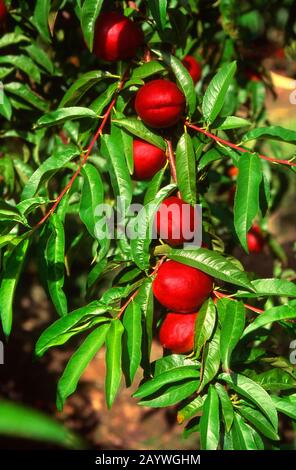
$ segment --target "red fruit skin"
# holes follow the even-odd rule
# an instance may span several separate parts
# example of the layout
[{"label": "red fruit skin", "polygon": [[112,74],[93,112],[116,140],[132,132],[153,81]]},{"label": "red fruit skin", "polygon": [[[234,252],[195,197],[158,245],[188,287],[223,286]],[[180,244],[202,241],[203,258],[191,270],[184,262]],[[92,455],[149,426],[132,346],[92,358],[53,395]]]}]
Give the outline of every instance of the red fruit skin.
[{"label": "red fruit skin", "polygon": [[0,0],[0,20],[1,24],[6,18],[7,14],[6,4],[5,6],[4,0]]},{"label": "red fruit skin", "polygon": [[136,96],[135,105],[136,112],[147,125],[154,128],[166,128],[176,124],[183,114],[185,107],[185,98],[175,83],[168,80],[159,79],[157,80],[152,80],[139,89]]},{"label": "red fruit skin", "polygon": [[133,143],[134,176],[135,179],[140,180],[146,180],[152,178],[166,163],[166,156],[165,152],[158,148],[144,141],[140,140],[134,140]]},{"label": "red fruit skin", "polygon": [[168,313],[161,326],[159,336],[160,342],[165,349],[170,349],[173,353],[180,354],[184,354],[188,353],[192,351],[194,346],[194,327],[197,313],[184,314],[180,313]]},{"label": "red fruit skin", "polygon": [[185,67],[188,71],[192,78],[194,83],[196,83],[200,80],[201,76],[202,69],[200,64],[193,56],[189,55],[187,55],[183,60],[182,62]]},{"label": "red fruit skin", "polygon": [[262,79],[260,75],[258,73],[251,70],[246,70],[246,77],[251,81],[256,82],[260,82]]},{"label": "red fruit skin", "polygon": [[94,53],[101,59],[112,62],[122,60],[133,58],[136,54],[138,48],[142,45],[144,40],[143,33],[135,23],[118,11],[102,13],[99,17],[96,24],[94,42]]},{"label": "red fruit skin", "polygon": [[[196,231],[198,222],[197,216],[193,207],[175,196],[171,196],[162,202],[157,212],[155,219],[155,224],[157,235],[169,244],[173,246],[177,246],[187,241],[189,242],[193,237],[193,233]],[[185,236],[188,232],[188,237]]]},{"label": "red fruit skin", "polygon": [[188,313],[196,311],[197,309],[211,293],[213,288],[213,279],[208,275],[197,269],[172,260],[169,260],[161,265],[155,278],[152,286],[154,295],[161,304],[168,309],[183,313]]},{"label": "red fruit skin", "polygon": [[250,230],[247,235],[247,241],[248,249],[250,253],[259,253],[262,251],[264,244],[264,240],[260,229],[258,226],[254,225]]}]

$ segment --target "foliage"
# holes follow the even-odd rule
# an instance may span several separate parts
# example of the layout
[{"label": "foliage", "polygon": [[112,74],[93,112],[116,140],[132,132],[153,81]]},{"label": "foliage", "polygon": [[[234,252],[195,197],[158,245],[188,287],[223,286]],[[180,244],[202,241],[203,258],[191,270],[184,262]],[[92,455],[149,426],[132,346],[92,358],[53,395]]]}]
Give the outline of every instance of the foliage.
[{"label": "foliage", "polygon": [[[41,357],[49,348],[63,345],[76,334],[84,340],[70,359],[58,384],[57,406],[60,410],[68,396],[75,392],[80,376],[99,349],[106,345],[106,401],[110,408],[116,398],[123,373],[128,387],[138,378],[139,369],[143,370],[143,380],[134,396],[142,406],[163,407],[178,405],[178,423],[186,422],[184,435],[199,431],[202,449],[275,449],[279,447],[278,412],[295,421],[295,369],[284,357],[279,332],[291,340],[295,338],[296,286],[287,277],[295,278],[295,272],[285,269],[285,254],[268,233],[267,222],[279,204],[295,172],[291,158],[275,165],[272,155],[282,159],[278,142],[296,143],[296,132],[268,124],[264,103],[266,92],[270,85],[268,72],[260,69],[261,81],[249,80],[245,70],[255,67],[246,55],[254,47],[252,40],[262,37],[262,29],[270,27],[275,15],[264,15],[267,10],[277,11],[277,2],[200,1],[186,0],[119,2],[92,0],[59,1],[37,0],[34,6],[21,0],[12,2],[6,28],[0,38],[0,78],[3,82],[4,100],[0,108],[1,119],[0,178],[0,242],[1,266],[0,311],[4,335],[10,336],[13,320],[13,305],[17,285],[26,276],[26,261],[35,257],[37,247],[40,279],[56,310],[57,316],[37,341],[36,354]],[[155,267],[164,256],[197,268],[214,277],[217,302],[207,301],[201,309],[196,321],[195,350],[191,356],[169,354],[151,363],[150,352],[156,325],[151,287]],[[158,204],[177,188],[186,202],[203,206],[203,229],[207,247],[196,249],[174,249],[150,238],[149,228],[155,213],[151,202]],[[114,7],[120,3],[126,14],[142,26],[151,61],[141,53],[129,63],[105,64],[92,55],[95,22],[102,8]],[[176,80],[186,97],[188,115],[172,132],[149,129],[134,116],[133,97],[143,82],[157,76]],[[94,211],[99,203],[108,202],[115,206],[118,195],[128,205],[133,201],[144,202],[147,211],[139,214],[141,231],[135,241],[121,236],[120,229],[114,238],[96,239],[95,225],[103,221]],[[172,181],[169,164],[149,182],[133,182],[132,139],[135,135],[165,150],[169,138],[176,153],[176,181]],[[247,233],[255,221],[260,226],[278,269],[274,278],[260,279],[245,271],[240,261],[231,255],[233,246],[239,244],[247,251]],[[189,53],[195,54],[203,65],[202,80],[195,85],[181,61]],[[234,183],[227,173],[232,165],[238,168],[234,203],[229,203],[228,192]],[[286,27],[286,43],[291,49],[293,27],[288,20]],[[71,287],[75,284],[81,289],[79,298],[72,298]],[[282,6],[288,17],[294,2],[287,0]],[[269,162],[260,155],[263,142],[270,156]],[[105,125],[95,142],[91,140],[99,127]],[[242,143],[243,152],[229,144]],[[191,125],[200,127],[204,132],[195,131]]]}]

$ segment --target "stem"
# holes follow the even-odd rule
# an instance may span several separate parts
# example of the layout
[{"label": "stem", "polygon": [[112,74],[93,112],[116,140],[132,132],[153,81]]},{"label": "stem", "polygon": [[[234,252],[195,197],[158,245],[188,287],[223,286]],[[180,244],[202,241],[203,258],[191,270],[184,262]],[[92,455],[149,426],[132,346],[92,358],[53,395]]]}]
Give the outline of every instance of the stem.
[{"label": "stem", "polygon": [[[251,151],[249,150],[232,143],[217,136],[201,128],[186,121],[185,124],[188,127],[198,131],[199,132],[211,138],[217,142],[218,142],[227,146],[243,153],[246,153]],[[286,165],[291,166],[296,166],[296,162],[292,162],[288,160],[277,159],[260,154],[257,154],[260,158],[273,163],[277,163]]]},{"label": "stem", "polygon": [[107,122],[113,108],[116,102],[117,97],[123,86],[126,79],[127,71],[123,78],[119,83],[116,95],[112,100],[105,113],[102,121],[98,129],[92,139],[82,160],[78,168],[72,176],[69,182],[57,198],[54,204],[41,220],[37,224],[35,227],[36,228],[40,227],[54,212],[57,207],[64,196],[72,186],[77,177],[80,175],[82,167],[84,166],[94,146],[98,139],[102,134],[104,128]]},{"label": "stem", "polygon": [[[231,300],[235,300],[235,299],[228,295],[217,291],[213,291],[214,295],[219,299],[220,298],[227,298]],[[260,314],[264,313],[264,310],[254,307],[248,304],[244,304],[245,307],[250,310],[255,312],[256,313]]]},{"label": "stem", "polygon": [[[170,170],[172,178],[175,184],[176,182],[177,184],[176,164],[175,161],[175,157],[173,148],[172,143],[171,141],[166,139],[167,147],[167,156],[170,167]],[[177,196],[180,200],[181,198],[181,196],[179,191],[178,190]]]}]

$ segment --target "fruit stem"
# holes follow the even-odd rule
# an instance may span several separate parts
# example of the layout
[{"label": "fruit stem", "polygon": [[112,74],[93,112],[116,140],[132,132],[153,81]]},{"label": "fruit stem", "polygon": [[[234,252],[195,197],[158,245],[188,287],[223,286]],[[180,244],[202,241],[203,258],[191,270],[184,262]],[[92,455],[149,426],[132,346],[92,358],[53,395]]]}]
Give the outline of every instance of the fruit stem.
[{"label": "fruit stem", "polygon": [[[170,167],[171,175],[174,182],[175,183],[177,183],[177,177],[176,168],[175,157],[173,148],[171,140],[166,139],[167,147],[167,156]],[[178,190],[177,197],[180,198],[181,198],[180,192]]]},{"label": "fruit stem", "polygon": [[128,74],[128,69],[119,83],[117,91],[108,108],[103,116],[103,119],[98,129],[92,139],[80,164],[68,183],[60,194],[55,201],[53,205],[50,209],[45,215],[37,224],[34,228],[38,228],[52,215],[59,204],[63,197],[68,191],[72,186],[77,177],[80,175],[82,167],[86,164],[88,158],[94,146],[98,139],[102,134],[105,126],[108,120],[113,108],[116,103],[117,97],[119,93],[122,89],[125,82]]},{"label": "fruit stem", "polygon": [[[227,146],[243,153],[247,153],[252,151],[244,148],[223,139],[213,134],[208,131],[190,123],[190,122],[186,121],[185,124],[188,127],[197,131],[218,142]],[[269,161],[273,163],[277,163],[286,165],[291,166],[296,166],[296,162],[293,162],[289,160],[275,159],[277,158],[268,157],[264,155],[260,154],[257,155],[262,159]]]}]

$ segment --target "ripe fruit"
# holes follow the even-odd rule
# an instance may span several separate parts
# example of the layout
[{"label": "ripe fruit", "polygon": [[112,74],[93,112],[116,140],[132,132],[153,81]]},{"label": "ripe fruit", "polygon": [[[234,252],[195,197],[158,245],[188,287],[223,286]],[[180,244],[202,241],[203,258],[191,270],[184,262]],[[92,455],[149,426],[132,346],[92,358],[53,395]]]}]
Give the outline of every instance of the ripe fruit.
[{"label": "ripe fruit", "polygon": [[158,236],[174,247],[192,239],[197,228],[197,215],[194,209],[190,204],[186,203],[177,197],[175,196],[171,196],[162,202],[156,214],[155,223],[156,229]]},{"label": "ripe fruit", "polygon": [[247,239],[248,249],[250,253],[258,253],[262,251],[264,245],[264,241],[260,228],[256,225],[254,225],[250,230],[247,235]]},{"label": "ripe fruit", "polygon": [[185,98],[175,83],[168,80],[159,79],[157,80],[152,80],[139,89],[136,96],[135,105],[136,111],[142,120],[148,125],[155,128],[164,128],[169,127],[177,123],[181,116],[185,108]]},{"label": "ripe fruit", "polygon": [[166,155],[164,151],[144,141],[140,140],[134,140],[133,143],[134,174],[135,179],[140,180],[144,180],[152,178],[166,163]]},{"label": "ripe fruit", "polygon": [[178,313],[168,313],[161,326],[159,336],[160,342],[164,348],[169,349],[174,353],[180,354],[184,353],[188,353],[192,351],[194,346],[194,327],[197,313],[186,314]]},{"label": "ripe fruit", "polygon": [[7,11],[6,6],[4,0],[0,0],[0,22],[4,21],[6,17]]},{"label": "ripe fruit", "polygon": [[211,277],[197,269],[172,260],[170,260],[161,265],[153,282],[153,293],[157,300],[164,306],[169,309],[182,313],[189,313],[195,311],[212,292],[213,285],[213,281]]},{"label": "ripe fruit", "polygon": [[187,55],[183,60],[182,62],[184,66],[185,66],[192,78],[194,83],[198,82],[201,76],[201,71],[202,71],[200,63],[192,56],[191,55]]},{"label": "ripe fruit", "polygon": [[98,57],[107,61],[117,61],[131,58],[135,56],[138,48],[143,44],[143,33],[135,23],[119,12],[114,11],[112,12],[106,12],[101,14],[98,19],[96,25],[94,43],[94,52]]}]

